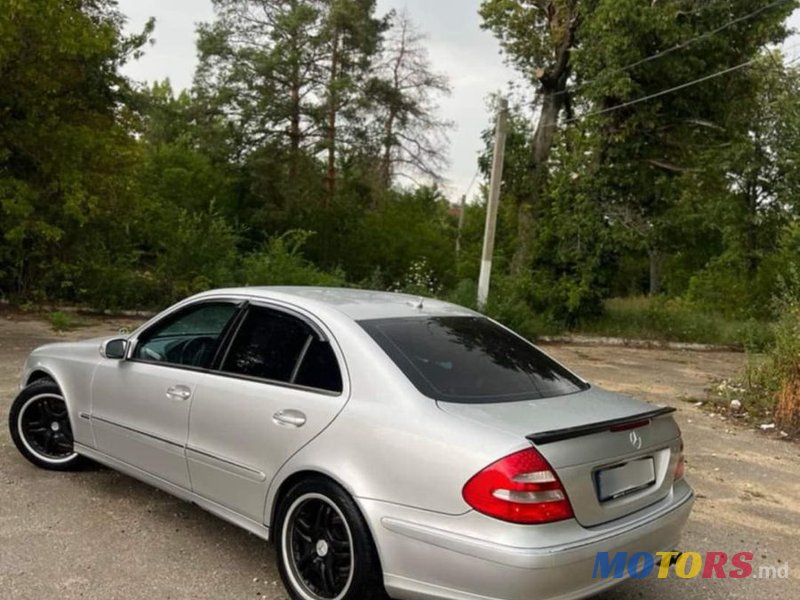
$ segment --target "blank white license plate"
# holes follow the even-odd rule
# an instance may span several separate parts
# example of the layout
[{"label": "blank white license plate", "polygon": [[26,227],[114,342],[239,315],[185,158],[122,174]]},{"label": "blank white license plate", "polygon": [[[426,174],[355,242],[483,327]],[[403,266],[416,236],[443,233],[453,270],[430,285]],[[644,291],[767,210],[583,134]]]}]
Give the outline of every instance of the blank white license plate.
[{"label": "blank white license plate", "polygon": [[654,459],[649,457],[644,459],[636,460],[622,465],[599,471],[597,475],[598,496],[601,501],[611,500],[651,486],[655,483]]}]

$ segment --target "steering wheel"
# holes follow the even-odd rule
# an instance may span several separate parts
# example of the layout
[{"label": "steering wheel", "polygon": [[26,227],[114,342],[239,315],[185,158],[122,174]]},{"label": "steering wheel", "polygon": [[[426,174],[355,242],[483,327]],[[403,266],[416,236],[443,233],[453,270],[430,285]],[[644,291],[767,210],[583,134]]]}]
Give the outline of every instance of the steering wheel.
[{"label": "steering wheel", "polygon": [[148,358],[152,360],[159,361],[163,361],[164,357],[154,350],[153,350],[145,345],[141,347],[141,352]]},{"label": "steering wheel", "polygon": [[213,350],[215,343],[214,338],[206,336],[192,338],[184,344],[180,356],[180,364],[194,366],[200,366],[205,358],[207,353]]}]

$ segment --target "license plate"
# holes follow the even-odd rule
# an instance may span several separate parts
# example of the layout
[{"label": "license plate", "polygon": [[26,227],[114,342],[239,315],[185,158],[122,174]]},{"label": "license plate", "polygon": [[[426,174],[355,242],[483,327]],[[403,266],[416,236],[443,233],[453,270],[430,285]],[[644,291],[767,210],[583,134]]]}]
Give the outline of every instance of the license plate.
[{"label": "license plate", "polygon": [[598,496],[601,501],[606,501],[615,499],[635,492],[655,484],[654,458],[649,457],[644,459],[636,460],[622,465],[599,471],[597,475]]}]

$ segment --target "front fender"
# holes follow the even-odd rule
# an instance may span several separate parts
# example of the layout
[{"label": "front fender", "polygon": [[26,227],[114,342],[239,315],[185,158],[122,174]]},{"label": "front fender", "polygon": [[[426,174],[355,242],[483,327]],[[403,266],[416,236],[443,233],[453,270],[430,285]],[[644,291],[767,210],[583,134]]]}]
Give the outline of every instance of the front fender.
[{"label": "front fender", "polygon": [[48,345],[40,348],[31,353],[23,368],[20,387],[24,388],[35,374],[40,373],[48,376],[59,386],[67,406],[74,439],[78,443],[91,447],[95,447],[91,424],[88,418],[92,409],[91,385],[95,369],[102,359],[99,354],[99,341],[93,340],[86,342]]}]

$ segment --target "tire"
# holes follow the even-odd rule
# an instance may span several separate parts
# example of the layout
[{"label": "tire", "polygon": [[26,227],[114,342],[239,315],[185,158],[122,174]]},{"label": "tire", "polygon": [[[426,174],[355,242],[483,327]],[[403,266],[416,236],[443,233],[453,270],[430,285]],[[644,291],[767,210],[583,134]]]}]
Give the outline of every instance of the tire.
[{"label": "tire", "polygon": [[29,385],[21,391],[12,404],[9,416],[9,429],[13,442],[22,455],[33,464],[44,469],[58,471],[75,471],[86,465],[86,459],[73,451],[73,437],[66,404],[61,391],[57,384],[50,380],[39,380]]},{"label": "tire", "polygon": [[327,479],[320,478],[303,481],[295,485],[287,492],[280,505],[277,520],[276,554],[279,572],[292,600],[388,600],[384,587],[381,566],[370,532],[364,519],[351,497],[339,486]]}]

